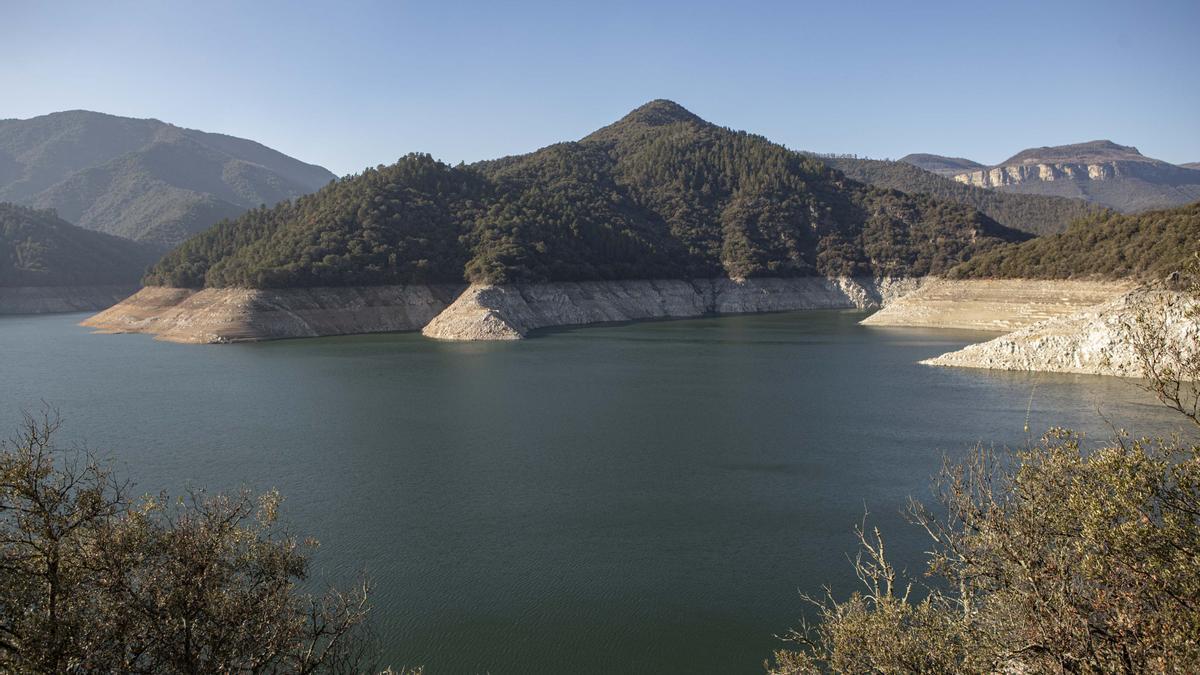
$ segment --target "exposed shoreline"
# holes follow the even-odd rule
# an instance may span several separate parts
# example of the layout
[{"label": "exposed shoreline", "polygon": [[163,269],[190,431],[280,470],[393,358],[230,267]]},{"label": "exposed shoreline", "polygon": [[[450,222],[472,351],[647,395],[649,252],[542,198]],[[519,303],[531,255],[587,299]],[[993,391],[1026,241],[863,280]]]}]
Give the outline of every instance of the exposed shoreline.
[{"label": "exposed shoreline", "polygon": [[191,289],[148,287],[107,310],[80,323],[107,333],[147,333],[165,341],[208,344],[369,333],[419,330],[451,302],[461,287],[432,285],[424,286],[333,287],[280,289]]},{"label": "exposed shoreline", "polygon": [[804,277],[800,278],[647,280],[468,286],[430,285],[272,289],[189,289],[149,287],[80,323],[104,333],[148,333],[163,341],[209,344],[384,332],[418,331],[432,339],[461,341],[522,339],[543,328],[724,315],[826,309],[881,309],[861,322],[868,326],[902,326],[963,329],[1005,333],[999,337],[922,362],[930,365],[995,369],[1089,373],[1133,377],[1141,375],[1120,328],[1137,308],[1160,307],[1183,345],[1200,343],[1200,330],[1179,293],[1136,289],[1127,281],[947,280],[936,278]]},{"label": "exposed shoreline", "polygon": [[1132,345],[1130,332],[1142,316],[1161,333],[1169,348],[1165,353],[1178,354],[1185,360],[1194,356],[1200,348],[1200,308],[1194,300],[1177,291],[1136,289],[1103,303],[1065,316],[1047,319],[985,342],[979,343],[921,362],[928,365],[988,369],[1106,375],[1124,377],[1143,377],[1145,373]]},{"label": "exposed shoreline", "polygon": [[520,340],[539,328],[676,318],[821,309],[874,309],[921,285],[922,279],[874,279],[867,277],[846,277],[838,278],[804,277],[737,280],[728,279],[644,280],[601,282],[572,282],[520,285],[472,285],[421,331],[426,337],[447,340]]}]

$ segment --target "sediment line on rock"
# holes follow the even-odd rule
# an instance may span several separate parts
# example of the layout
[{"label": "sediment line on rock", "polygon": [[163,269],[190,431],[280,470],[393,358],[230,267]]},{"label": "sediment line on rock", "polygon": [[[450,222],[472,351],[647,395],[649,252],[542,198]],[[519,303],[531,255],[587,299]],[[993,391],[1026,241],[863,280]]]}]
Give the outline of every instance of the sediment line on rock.
[{"label": "sediment line on rock", "polygon": [[436,285],[405,286],[292,288],[288,289],[188,289],[148,287],[115,306],[84,321],[81,325],[112,333],[150,333],[163,340],[188,343],[219,343],[369,333],[419,330],[450,303],[461,286]]},{"label": "sediment line on rock", "polygon": [[472,285],[421,331],[428,337],[447,340],[492,340],[519,339],[540,328],[668,318],[691,318],[714,314],[756,313],[813,309],[875,308],[892,298],[920,286],[920,279],[896,279],[800,277],[796,278],[746,279],[641,280],[594,282],[563,282],[523,285]]},{"label": "sediment line on rock", "polygon": [[1111,300],[1130,290],[1134,284],[1122,281],[1088,281],[1009,279],[955,280],[936,279],[924,284],[918,289],[886,304],[885,308],[862,321],[865,326],[903,326],[995,331],[1013,331],[1053,317],[1065,316]]}]

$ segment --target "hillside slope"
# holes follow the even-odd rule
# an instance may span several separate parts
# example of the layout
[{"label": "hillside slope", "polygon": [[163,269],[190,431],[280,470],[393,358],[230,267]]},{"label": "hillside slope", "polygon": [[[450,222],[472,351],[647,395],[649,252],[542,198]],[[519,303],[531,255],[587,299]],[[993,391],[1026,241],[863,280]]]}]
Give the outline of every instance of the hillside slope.
[{"label": "hillside slope", "polygon": [[883,188],[897,190],[911,194],[922,193],[944,200],[968,206],[981,212],[1005,226],[1039,235],[1064,231],[1073,219],[1093,214],[1098,208],[1078,199],[1028,194],[1012,194],[963,184],[952,179],[923,169],[906,160],[894,161],[818,156],[821,161],[858,181]]},{"label": "hillside slope", "polygon": [[984,168],[983,164],[965,158],[944,156],[924,153],[914,153],[902,157],[898,161],[916,166],[930,172],[945,176],[951,176],[966,171]]},{"label": "hillside slope", "polygon": [[132,119],[85,111],[67,111],[24,120],[0,120],[0,199],[57,211],[61,217],[82,227],[132,239],[172,246],[221,219],[235,216],[252,207],[291,199],[316,190],[336,178],[325,169],[298,161],[253,141],[182,128],[151,119]]},{"label": "hillside slope", "polygon": [[392,166],[368,170],[290,203],[251,212],[206,231],[172,252],[146,277],[149,284],[190,287],[279,287],[404,284],[441,282],[522,283],[561,281],[875,275],[923,276],[947,271],[955,264],[1001,244],[1028,238],[967,207],[924,196],[871,187],[850,179],[812,159],[756,136],[711,125],[670,101],[654,101],[577,142],[561,143],[524,155],[453,168],[423,155],[410,155]]},{"label": "hillside slope", "polygon": [[1128,278],[1155,279],[1184,268],[1188,260],[1200,252],[1200,201],[1186,206],[1133,214],[1102,213],[1077,221],[1064,233],[1043,237],[1017,244],[998,247],[956,267],[949,276],[958,278],[1027,278],[1050,279],[1085,278]]},{"label": "hillside slope", "polygon": [[0,202],[0,287],[45,287],[117,285],[135,287],[147,268],[159,257],[159,251],[150,246],[87,230],[69,224],[50,212]]}]

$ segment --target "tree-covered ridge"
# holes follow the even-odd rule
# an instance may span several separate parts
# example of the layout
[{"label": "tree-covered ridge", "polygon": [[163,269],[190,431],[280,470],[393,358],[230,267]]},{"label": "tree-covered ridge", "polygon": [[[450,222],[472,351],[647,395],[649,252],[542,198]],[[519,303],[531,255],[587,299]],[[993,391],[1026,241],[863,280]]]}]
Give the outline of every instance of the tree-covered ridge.
[{"label": "tree-covered ridge", "polygon": [[670,101],[654,101],[578,142],[556,144],[527,155],[453,167],[417,154],[332,184],[314,194],[221,223],[173,251],[147,276],[147,283],[162,285],[262,287],[389,284],[470,281],[491,283],[660,278],[939,273],[989,248],[1025,237],[964,206],[863,185],[815,160],[755,136],[710,125]]},{"label": "tree-covered ridge", "polygon": [[1023,278],[1052,278],[1121,277],[1157,278],[1182,269],[1200,250],[1200,201],[1186,206],[1127,215],[1110,212],[1100,213],[1074,221],[1066,232],[993,249],[961,264],[952,271],[952,276],[967,278],[994,277]]},{"label": "tree-covered ridge", "polygon": [[1046,195],[1001,192],[959,183],[943,175],[939,175],[906,160],[894,161],[818,156],[820,160],[855,180],[879,187],[893,189],[912,194],[923,193],[944,200],[966,205],[978,210],[1000,223],[1009,227],[1039,235],[1063,232],[1074,219],[1093,214],[1101,209],[1082,200]]},{"label": "tree-covered ridge", "polygon": [[0,287],[47,286],[134,285],[159,255],[160,251],[147,245],[76,227],[58,218],[54,212],[37,210],[0,201]]}]

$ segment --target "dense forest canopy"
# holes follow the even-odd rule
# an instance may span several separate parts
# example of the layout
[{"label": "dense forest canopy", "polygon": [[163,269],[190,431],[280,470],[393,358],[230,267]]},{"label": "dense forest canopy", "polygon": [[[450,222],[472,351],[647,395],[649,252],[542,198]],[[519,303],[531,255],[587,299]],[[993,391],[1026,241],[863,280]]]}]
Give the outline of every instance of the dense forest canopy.
[{"label": "dense forest canopy", "polygon": [[951,276],[967,278],[992,277],[1059,279],[1097,277],[1115,278],[1130,277],[1153,279],[1183,269],[1188,261],[1200,251],[1200,201],[1186,206],[1126,215],[1105,211],[1073,222],[1066,232],[993,249],[962,264],[953,270]]},{"label": "dense forest canopy", "polygon": [[820,156],[820,160],[855,180],[879,187],[898,190],[908,193],[924,193],[940,199],[969,206],[980,211],[1005,226],[1039,235],[1063,232],[1072,220],[1099,212],[1101,208],[1081,200],[1049,195],[1009,193],[963,184],[943,175],[939,175],[905,160],[894,161]]},{"label": "dense forest canopy", "polygon": [[578,142],[559,143],[530,154],[453,167],[417,154],[336,182],[314,194],[223,222],[174,250],[145,278],[157,285],[274,287],[390,284],[469,281],[497,283],[644,278],[733,277],[870,274],[935,275],[996,246],[1029,238],[968,207],[922,195],[912,196],[859,183],[817,161],[756,136],[708,124],[672,102],[655,100]]},{"label": "dense forest canopy", "polygon": [[43,286],[135,285],[146,270],[160,256],[160,249],[112,236],[79,228],[60,219],[53,211],[37,210],[0,201],[0,287]]}]

